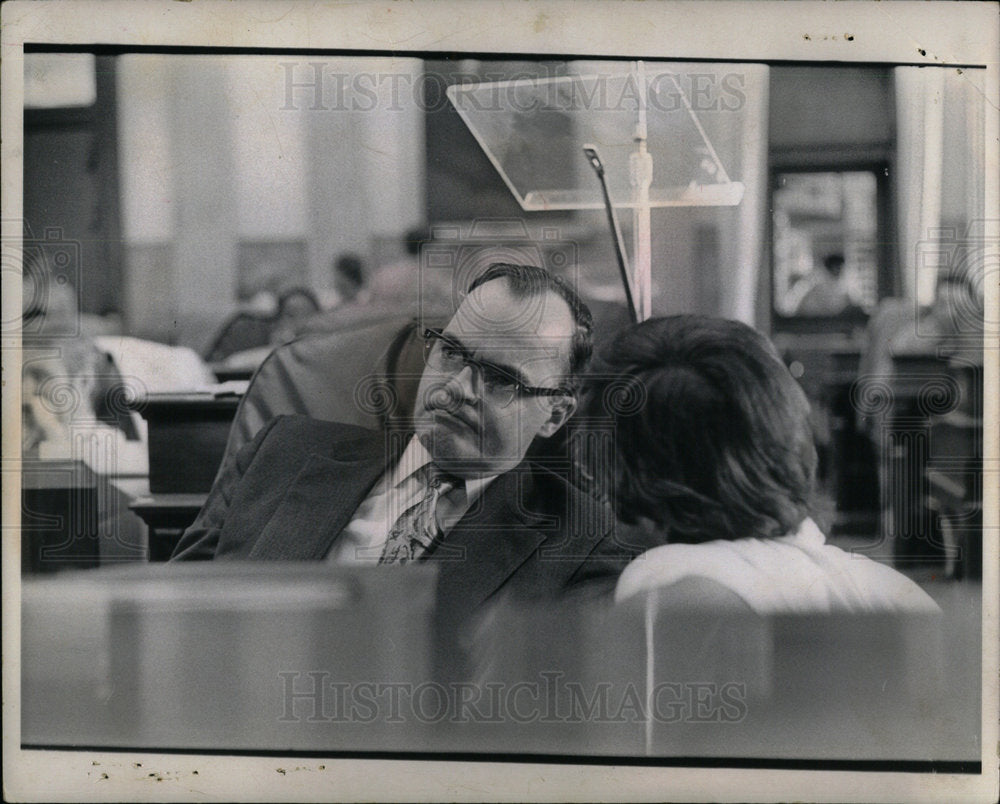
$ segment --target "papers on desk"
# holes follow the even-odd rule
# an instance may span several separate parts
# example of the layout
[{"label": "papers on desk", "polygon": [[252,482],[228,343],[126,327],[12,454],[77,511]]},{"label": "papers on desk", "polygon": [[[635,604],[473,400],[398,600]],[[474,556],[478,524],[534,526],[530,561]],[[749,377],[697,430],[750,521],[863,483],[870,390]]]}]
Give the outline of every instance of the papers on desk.
[{"label": "papers on desk", "polygon": [[99,475],[115,477],[146,477],[149,472],[147,446],[147,426],[145,421],[133,414],[139,439],[130,441],[121,430],[96,421],[73,425],[70,430],[71,438],[66,440],[40,442],[38,456],[41,462],[68,460],[79,460]]}]

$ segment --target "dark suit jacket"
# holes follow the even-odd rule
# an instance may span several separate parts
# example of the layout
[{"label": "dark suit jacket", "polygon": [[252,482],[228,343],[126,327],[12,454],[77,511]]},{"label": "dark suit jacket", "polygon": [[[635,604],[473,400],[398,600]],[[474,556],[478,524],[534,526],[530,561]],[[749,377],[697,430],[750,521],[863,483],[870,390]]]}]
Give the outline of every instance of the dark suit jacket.
[{"label": "dark suit jacket", "polygon": [[[172,559],[322,560],[394,456],[384,434],[346,424],[324,422],[300,416],[283,416],[272,420],[221,472],[201,512],[179,542]],[[438,564],[438,611],[458,623],[497,592],[533,596],[553,595],[586,581],[616,578],[630,556],[614,542],[614,519],[607,505],[576,489],[557,473],[527,460],[513,470],[496,478],[426,560]]]}]

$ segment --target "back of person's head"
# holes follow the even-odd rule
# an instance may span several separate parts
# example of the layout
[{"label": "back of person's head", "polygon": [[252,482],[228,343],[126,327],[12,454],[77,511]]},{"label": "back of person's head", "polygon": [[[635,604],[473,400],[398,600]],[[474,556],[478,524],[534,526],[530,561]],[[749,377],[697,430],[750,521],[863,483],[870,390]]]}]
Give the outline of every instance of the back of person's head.
[{"label": "back of person's head", "polygon": [[845,264],[845,259],[842,254],[834,253],[825,257],[823,263],[824,267],[832,277],[837,278],[841,275]]},{"label": "back of person's head", "polygon": [[[611,372],[596,387],[615,420],[614,506],[621,521],[635,524],[641,517],[654,522],[666,542],[690,543],[747,537],[778,537],[794,531],[809,514],[817,459],[809,420],[809,402],[767,338],[740,322],[704,316],[682,315],[649,320],[624,331],[612,342],[605,359]],[[614,396],[627,389],[628,404],[615,404]]]},{"label": "back of person's head", "polygon": [[564,301],[569,308],[575,323],[575,328],[571,342],[569,360],[570,380],[575,380],[585,371],[593,351],[593,320],[590,310],[574,289],[563,280],[539,266],[497,262],[492,264],[470,283],[469,292],[488,282],[500,280],[505,280],[513,296],[520,299],[540,297],[547,292],[552,292]]},{"label": "back of person's head", "polygon": [[407,254],[414,257],[419,256],[422,245],[432,240],[432,236],[430,230],[426,227],[419,227],[407,231],[404,236],[404,243]]},{"label": "back of person's head", "polygon": [[334,285],[338,294],[343,301],[350,301],[356,298],[367,282],[366,278],[363,259],[358,255],[353,253],[347,253],[339,256],[334,263]]},{"label": "back of person's head", "polygon": [[279,295],[277,307],[279,316],[296,318],[305,316],[319,311],[320,305],[314,293],[307,288],[299,287],[292,287]]},{"label": "back of person's head", "polygon": [[934,300],[926,311],[936,320],[939,333],[942,337],[955,337],[970,336],[974,338],[981,337],[983,326],[982,288],[978,287],[974,277],[964,264],[950,266],[938,274]]}]

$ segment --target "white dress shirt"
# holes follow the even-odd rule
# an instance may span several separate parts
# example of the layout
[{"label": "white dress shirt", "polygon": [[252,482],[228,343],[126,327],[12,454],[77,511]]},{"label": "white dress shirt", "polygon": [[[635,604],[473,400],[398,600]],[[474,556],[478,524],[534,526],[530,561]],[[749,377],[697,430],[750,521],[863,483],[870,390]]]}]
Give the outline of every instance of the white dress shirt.
[{"label": "white dress shirt", "polygon": [[[340,564],[377,564],[389,534],[400,515],[423,498],[427,485],[414,475],[433,459],[421,442],[414,435],[395,465],[386,471],[359,507],[330,550],[327,560]],[[467,512],[497,475],[469,478],[439,498],[435,513],[442,534],[446,534]]]}]

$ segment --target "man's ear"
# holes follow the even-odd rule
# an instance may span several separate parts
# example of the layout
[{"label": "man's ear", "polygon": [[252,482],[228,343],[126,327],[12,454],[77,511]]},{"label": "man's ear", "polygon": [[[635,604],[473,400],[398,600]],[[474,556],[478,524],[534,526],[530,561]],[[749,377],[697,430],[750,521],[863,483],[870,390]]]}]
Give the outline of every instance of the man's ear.
[{"label": "man's ear", "polygon": [[558,431],[573,414],[577,407],[577,399],[575,395],[568,394],[563,396],[555,397],[551,405],[549,417],[539,430],[538,436],[549,437]]}]

